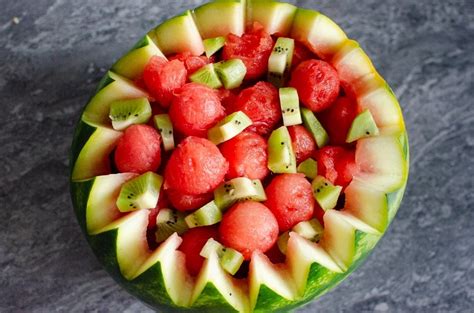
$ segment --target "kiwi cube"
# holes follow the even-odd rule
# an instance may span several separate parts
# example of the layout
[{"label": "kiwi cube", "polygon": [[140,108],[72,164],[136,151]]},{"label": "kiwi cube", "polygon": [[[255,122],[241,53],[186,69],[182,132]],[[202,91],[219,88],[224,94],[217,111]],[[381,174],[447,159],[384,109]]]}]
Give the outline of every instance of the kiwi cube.
[{"label": "kiwi cube", "polygon": [[288,243],[289,237],[289,231],[286,231],[279,236],[277,242],[278,247],[281,252],[286,255]]},{"label": "kiwi cube", "polygon": [[220,50],[225,44],[226,38],[222,36],[211,38],[210,38],[203,40],[203,42],[205,53],[208,58],[210,57]]},{"label": "kiwi cube", "polygon": [[313,179],[317,176],[318,170],[317,163],[314,159],[310,158],[309,158],[299,164],[297,168],[297,172],[303,174],[308,178],[312,180]]},{"label": "kiwi cube", "polygon": [[295,225],[292,229],[293,231],[297,233],[302,237],[309,240],[314,242],[318,242],[321,238],[323,233],[323,228],[319,221],[316,219],[312,219],[307,221],[303,221]]},{"label": "kiwi cube", "polygon": [[296,173],[296,160],[292,145],[291,137],[290,136],[288,130],[284,125],[272,132],[269,138],[268,143],[268,168],[274,173]]},{"label": "kiwi cube", "polygon": [[245,113],[241,111],[237,111],[227,116],[213,127],[208,130],[208,139],[217,145],[221,143],[231,139],[236,136],[249,126],[252,125],[252,121]]},{"label": "kiwi cube", "polygon": [[210,238],[203,247],[200,252],[200,255],[205,258],[209,258],[212,253],[216,253],[219,260],[219,262],[223,269],[233,275],[238,271],[244,260],[243,255],[236,250],[224,246],[213,238]]},{"label": "kiwi cube", "polygon": [[202,207],[185,217],[185,221],[189,228],[212,225],[216,224],[221,221],[222,217],[222,213],[213,200]]},{"label": "kiwi cube", "polygon": [[348,132],[346,142],[350,143],[359,139],[374,136],[378,136],[379,132],[378,128],[370,111],[367,109],[362,112],[354,119]]},{"label": "kiwi cube", "polygon": [[246,74],[247,70],[245,65],[242,60],[238,59],[231,59],[226,61],[222,61],[215,64],[215,70],[218,76],[223,84],[225,89],[233,89],[239,87],[242,83]]},{"label": "kiwi cube", "polygon": [[113,101],[110,105],[110,110],[109,117],[112,123],[112,127],[116,130],[123,130],[130,126],[134,124],[142,124],[147,123],[150,118],[152,113],[151,106],[147,98],[143,97],[143,98],[120,100]]},{"label": "kiwi cube", "polygon": [[195,72],[189,77],[190,81],[201,84],[206,85],[211,88],[216,89],[217,89],[223,86],[214,68],[214,64],[211,63],[204,66]]},{"label": "kiwi cube", "polygon": [[231,248],[225,248],[225,252],[223,254],[220,259],[220,263],[223,268],[229,273],[233,275],[239,270],[244,260],[244,258],[242,254],[236,250],[235,250]]},{"label": "kiwi cube", "polygon": [[283,120],[283,125],[288,126],[297,125],[302,123],[302,120],[300,110],[299,99],[298,94],[296,89],[291,87],[279,88],[279,96],[280,104]]},{"label": "kiwi cube", "polygon": [[306,108],[301,108],[301,114],[304,126],[313,136],[316,142],[318,147],[321,148],[325,146],[329,142],[329,137],[326,131],[321,124],[317,119],[313,112]]},{"label": "kiwi cube", "polygon": [[285,85],[290,71],[292,62],[294,49],[294,39],[290,38],[283,37],[279,37],[276,42],[270,55],[268,62],[268,81],[273,84],[277,87],[281,87]]},{"label": "kiwi cube", "polygon": [[156,218],[156,222],[157,228],[155,234],[156,243],[160,243],[164,241],[175,232],[180,235],[184,233],[188,228],[184,218],[185,218],[185,214],[182,212],[166,208],[161,208]]},{"label": "kiwi cube", "polygon": [[200,255],[205,258],[209,258],[212,252],[215,252],[219,259],[223,255],[225,251],[225,247],[220,243],[214,239],[210,238],[203,247],[200,252]]},{"label": "kiwi cube", "polygon": [[163,144],[165,151],[169,151],[173,149],[174,149],[175,145],[174,140],[174,135],[173,126],[170,118],[168,114],[159,114],[154,116],[154,123],[159,132],[163,141]]},{"label": "kiwi cube", "polygon": [[163,182],[163,177],[153,172],[147,172],[132,179],[124,184],[121,188],[121,190],[116,202],[117,208],[122,212],[128,212],[143,209],[148,209],[155,208],[159,198],[161,186]]},{"label": "kiwi cube", "polygon": [[336,207],[339,196],[342,190],[342,187],[333,185],[329,180],[322,176],[319,175],[313,180],[312,185],[313,193],[314,197],[322,209],[325,211],[332,209]]},{"label": "kiwi cube", "polygon": [[265,201],[267,198],[262,184],[260,180],[252,180],[246,177],[238,177],[223,183],[214,191],[214,199],[216,206],[222,210],[226,209],[236,202],[249,200],[258,201]]}]

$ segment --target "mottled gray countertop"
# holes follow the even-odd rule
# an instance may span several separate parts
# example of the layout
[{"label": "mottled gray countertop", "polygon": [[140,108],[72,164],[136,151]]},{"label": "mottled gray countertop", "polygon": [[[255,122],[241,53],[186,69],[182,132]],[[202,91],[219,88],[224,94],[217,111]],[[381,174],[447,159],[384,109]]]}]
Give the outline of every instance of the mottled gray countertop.
[{"label": "mottled gray countertop", "polygon": [[[122,290],[104,271],[89,249],[74,218],[68,190],[68,152],[74,125],[82,108],[106,69],[147,30],[160,21],[187,8],[197,6],[202,1],[132,1],[0,0],[0,101],[4,114],[0,115],[0,272],[0,312],[150,312],[145,306]],[[326,0],[321,1],[298,1],[299,5],[319,9],[335,19],[351,37],[359,40],[398,96],[406,118],[412,154],[409,187],[399,214],[384,238],[363,266],[333,291],[298,312],[474,312],[474,164],[474,4],[472,0],[458,1],[402,0],[378,1]]]}]

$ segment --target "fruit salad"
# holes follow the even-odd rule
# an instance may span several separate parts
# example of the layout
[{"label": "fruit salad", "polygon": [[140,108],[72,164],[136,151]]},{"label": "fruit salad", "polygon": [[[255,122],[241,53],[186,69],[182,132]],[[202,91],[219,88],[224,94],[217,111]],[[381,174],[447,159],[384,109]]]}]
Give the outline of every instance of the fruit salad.
[{"label": "fruit salad", "polygon": [[71,194],[78,221],[93,251],[109,273],[128,291],[155,309],[170,312],[285,312],[300,306],[325,293],[357,268],[379,241],[399,208],[408,176],[408,142],[401,110],[394,94],[356,41],[349,39],[340,27],[322,13],[279,2],[258,0],[236,1],[225,0],[208,3],[169,19],[148,32],[132,49],[112,65],[83,111],[77,126],[71,150]]}]

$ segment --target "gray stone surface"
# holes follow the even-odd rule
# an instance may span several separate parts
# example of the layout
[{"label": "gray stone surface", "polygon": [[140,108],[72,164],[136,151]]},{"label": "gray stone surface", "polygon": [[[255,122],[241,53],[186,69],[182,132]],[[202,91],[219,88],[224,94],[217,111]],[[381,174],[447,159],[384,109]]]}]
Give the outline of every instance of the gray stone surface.
[{"label": "gray stone surface", "polygon": [[[149,312],[147,308],[120,288],[103,270],[90,251],[74,219],[68,191],[68,154],[73,128],[81,110],[104,71],[148,29],[168,16],[197,5],[201,1],[132,1],[0,0],[0,103],[4,113],[0,115],[0,312]],[[407,193],[397,218],[384,238],[363,266],[333,291],[307,306],[298,312],[472,312],[474,305],[474,202],[473,198],[474,154],[474,13],[472,0],[419,1],[402,0],[378,1],[323,0],[316,2],[298,1],[299,5],[319,9],[339,22],[350,36],[359,40],[400,99],[408,127],[412,152],[411,174]]]}]

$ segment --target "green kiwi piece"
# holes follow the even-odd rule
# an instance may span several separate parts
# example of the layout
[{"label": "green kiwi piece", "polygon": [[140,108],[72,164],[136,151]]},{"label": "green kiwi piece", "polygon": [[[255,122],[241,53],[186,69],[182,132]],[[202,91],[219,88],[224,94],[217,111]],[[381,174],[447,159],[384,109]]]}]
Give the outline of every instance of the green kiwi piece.
[{"label": "green kiwi piece", "polygon": [[296,173],[296,160],[292,145],[291,137],[290,136],[288,130],[284,125],[272,132],[269,138],[268,143],[268,168],[274,173]]},{"label": "green kiwi piece", "polygon": [[222,213],[220,209],[216,205],[213,200],[202,207],[185,217],[185,221],[189,228],[204,226],[213,225],[221,221],[222,217]]},{"label": "green kiwi piece", "polygon": [[279,37],[276,42],[274,46],[271,54],[268,61],[268,81],[278,87],[284,86],[288,77],[290,70],[293,57],[294,45],[294,40],[290,38]]},{"label": "green kiwi piece", "polygon": [[118,209],[122,212],[126,212],[138,210],[155,208],[159,198],[161,186],[163,182],[162,176],[152,172],[147,172],[137,177],[136,177],[125,183],[122,187],[116,203]]},{"label": "green kiwi piece", "polygon": [[151,106],[147,98],[138,98],[134,99],[121,100],[113,101],[110,105],[110,110],[109,117],[112,122],[112,127],[116,130],[123,130],[130,126],[134,124],[142,124],[147,123],[150,118],[152,113]]},{"label": "green kiwi piece", "polygon": [[239,270],[244,260],[244,258],[242,254],[236,250],[231,248],[225,248],[225,252],[224,253],[220,259],[220,263],[223,268],[229,273],[233,275]]},{"label": "green kiwi piece", "polygon": [[223,269],[232,275],[233,275],[238,271],[244,260],[243,255],[236,250],[231,248],[225,247],[221,244],[212,238],[210,238],[206,243],[202,249],[200,253],[201,257],[209,258],[212,252],[215,252]]},{"label": "green kiwi piece", "polygon": [[225,44],[226,38],[222,36],[217,37],[205,39],[203,42],[205,53],[207,57],[210,57],[220,50]]},{"label": "green kiwi piece", "polygon": [[224,253],[226,249],[223,245],[214,239],[210,238],[203,247],[200,252],[200,255],[205,258],[209,258],[212,252],[215,252],[218,257],[220,258]]},{"label": "green kiwi piece", "polygon": [[346,142],[350,143],[359,139],[367,137],[376,136],[380,133],[377,126],[370,111],[367,109],[362,112],[354,119],[348,132]]},{"label": "green kiwi piece", "polygon": [[313,113],[313,112],[306,108],[301,108],[301,112],[303,123],[305,127],[313,136],[316,142],[318,147],[321,148],[327,144],[329,140],[328,134],[321,124],[317,119]]},{"label": "green kiwi piece", "polygon": [[214,64],[211,63],[204,66],[195,72],[189,77],[190,81],[206,85],[211,88],[216,89],[217,89],[223,86],[214,68]]},{"label": "green kiwi piece", "polygon": [[301,113],[300,112],[299,99],[298,94],[296,89],[291,87],[279,88],[279,96],[280,104],[283,120],[283,125],[288,126],[297,125],[302,123]]},{"label": "green kiwi piece", "polygon": [[318,242],[321,238],[323,233],[323,228],[319,221],[317,219],[313,218],[313,219],[307,221],[303,221],[295,225],[292,229],[293,231],[297,233],[302,237],[306,239],[314,242]]},{"label": "green kiwi piece", "polygon": [[159,114],[154,116],[154,120],[155,126],[158,130],[160,133],[165,151],[169,151],[173,149],[174,149],[175,145],[174,140],[173,127],[172,123],[168,114]]},{"label": "green kiwi piece", "polygon": [[312,183],[313,194],[320,207],[325,211],[332,209],[336,206],[339,196],[342,190],[342,186],[335,186],[323,176],[316,176]]},{"label": "green kiwi piece", "polygon": [[162,208],[158,213],[156,220],[157,229],[155,234],[156,242],[160,243],[164,241],[175,232],[180,235],[189,229],[185,221],[185,214],[182,212],[166,208]]},{"label": "green kiwi piece", "polygon": [[217,145],[221,143],[231,139],[236,136],[249,126],[252,125],[252,121],[245,113],[241,111],[237,111],[227,116],[213,127],[208,130],[208,139]]},{"label": "green kiwi piece", "polygon": [[307,178],[312,179],[313,179],[317,176],[318,170],[317,163],[314,159],[310,158],[309,158],[299,164],[297,168],[297,172],[300,173],[304,174]]},{"label": "green kiwi piece", "polygon": [[277,242],[278,247],[281,252],[286,255],[287,248],[289,237],[289,231],[286,231],[279,236]]},{"label": "green kiwi piece", "polygon": [[215,64],[215,70],[219,78],[223,84],[225,89],[233,89],[239,87],[242,83],[246,74],[247,70],[245,65],[242,60],[238,59],[231,59],[226,61],[222,61]]},{"label": "green kiwi piece", "polygon": [[238,177],[225,182],[219,186],[214,192],[214,199],[216,206],[222,210],[226,209],[236,202],[241,201],[251,200],[256,201],[265,201],[267,198],[262,184],[259,179],[253,180],[246,177]]}]

